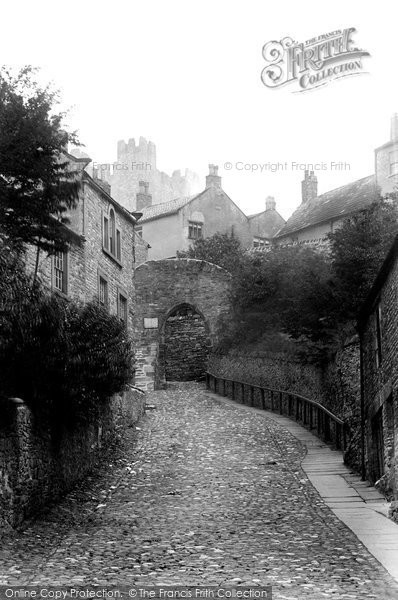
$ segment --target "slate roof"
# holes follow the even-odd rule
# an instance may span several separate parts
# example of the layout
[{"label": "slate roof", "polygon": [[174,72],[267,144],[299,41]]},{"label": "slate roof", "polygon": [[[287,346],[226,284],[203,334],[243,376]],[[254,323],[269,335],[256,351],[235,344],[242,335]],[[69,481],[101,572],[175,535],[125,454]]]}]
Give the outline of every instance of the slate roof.
[{"label": "slate roof", "polygon": [[140,220],[140,224],[154,219],[178,212],[181,208],[187,204],[198,195],[194,195],[175,199],[162,203],[150,206],[142,209],[142,216]]},{"label": "slate roof", "polygon": [[378,196],[378,190],[375,175],[370,175],[323,194],[312,200],[300,205],[277,234],[276,239],[314,225],[333,220],[345,217],[371,204]]}]

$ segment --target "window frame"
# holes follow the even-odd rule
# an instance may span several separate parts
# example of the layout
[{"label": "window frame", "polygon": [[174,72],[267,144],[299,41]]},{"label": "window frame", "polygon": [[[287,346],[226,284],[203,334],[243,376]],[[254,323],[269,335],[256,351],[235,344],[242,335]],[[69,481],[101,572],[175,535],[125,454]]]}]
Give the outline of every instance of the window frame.
[{"label": "window frame", "polygon": [[110,257],[122,267],[122,260],[123,256],[122,249],[122,245],[123,237],[121,228],[117,226],[116,211],[112,206],[107,213],[102,215],[102,248],[105,254]]},{"label": "window frame", "polygon": [[[99,305],[105,307],[103,308],[109,309],[109,278],[102,270],[98,270],[97,283],[97,289],[98,303]],[[101,301],[101,284],[102,280],[105,284],[104,302]]]},{"label": "window frame", "polygon": [[389,152],[389,176],[393,176],[398,174],[398,151],[396,150],[392,150],[394,151]]},{"label": "window frame", "polygon": [[[128,312],[129,308],[128,299],[128,295],[124,289],[119,287],[117,287],[117,316],[126,326],[127,328],[128,324]],[[121,297],[125,302],[125,313],[122,318],[120,313],[121,303]]]},{"label": "window frame", "polygon": [[[195,221],[188,220],[188,239],[196,240],[201,239],[203,239],[204,235],[204,224],[203,222]],[[200,235],[192,235],[193,232],[197,232],[196,233],[200,232]]]},{"label": "window frame", "polygon": [[[58,251],[52,255],[52,287],[53,291],[63,296],[68,296],[69,286],[69,254],[68,249],[64,251]],[[61,254],[63,255],[62,283],[62,289],[56,286],[57,276],[57,271],[60,271],[56,265],[57,255]]]}]

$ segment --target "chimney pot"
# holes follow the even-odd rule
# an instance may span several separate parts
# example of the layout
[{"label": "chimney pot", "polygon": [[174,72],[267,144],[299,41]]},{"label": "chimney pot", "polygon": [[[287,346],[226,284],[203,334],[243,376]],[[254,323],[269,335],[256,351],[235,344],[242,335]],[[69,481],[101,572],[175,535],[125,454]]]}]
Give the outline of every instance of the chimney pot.
[{"label": "chimney pot", "polygon": [[318,195],[317,191],[317,187],[318,183],[317,178],[314,174],[314,171],[311,171],[310,176],[308,171],[306,169],[304,179],[301,184],[302,190],[302,203],[305,203],[315,199]]},{"label": "chimney pot", "polygon": [[206,188],[211,187],[216,187],[221,188],[221,178],[218,174],[218,166],[213,164],[209,164],[209,175],[206,176]]},{"label": "chimney pot", "polygon": [[265,206],[266,204],[266,210],[275,210],[276,208],[276,202],[274,197],[272,196],[268,196],[266,199]]},{"label": "chimney pot", "polygon": [[139,211],[147,207],[152,205],[152,197],[149,193],[149,182],[145,181],[139,181],[139,190],[136,196],[136,210]]}]

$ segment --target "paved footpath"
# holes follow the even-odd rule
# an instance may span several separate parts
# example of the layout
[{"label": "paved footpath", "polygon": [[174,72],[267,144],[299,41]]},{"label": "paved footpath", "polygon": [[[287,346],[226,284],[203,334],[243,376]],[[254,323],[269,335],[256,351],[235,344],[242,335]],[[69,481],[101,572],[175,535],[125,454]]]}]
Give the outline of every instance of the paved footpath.
[{"label": "paved footpath", "polygon": [[130,430],[123,445],[99,476],[95,474],[61,503],[22,530],[2,540],[0,548],[0,584],[19,585],[148,585],[273,585],[275,599],[381,599],[398,598],[398,585],[322,499],[300,467],[306,453],[305,446],[285,428],[267,414],[208,395],[200,385],[194,384],[188,388],[154,392],[148,400],[158,408],[147,413],[136,431]]}]

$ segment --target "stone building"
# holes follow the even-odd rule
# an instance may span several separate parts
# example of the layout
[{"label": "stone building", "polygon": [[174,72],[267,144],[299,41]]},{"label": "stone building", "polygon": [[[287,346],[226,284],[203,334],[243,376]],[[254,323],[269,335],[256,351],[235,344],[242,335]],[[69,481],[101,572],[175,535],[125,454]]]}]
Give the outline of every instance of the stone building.
[{"label": "stone building", "polygon": [[[70,223],[67,229],[69,233],[70,243],[68,250],[50,257],[41,251],[38,257],[38,273],[41,280],[52,290],[61,296],[83,302],[97,298],[99,303],[108,307],[111,313],[116,314],[132,329],[132,320],[133,276],[135,263],[136,237],[143,246],[143,242],[134,231],[138,216],[130,213],[110,196],[101,184],[84,171],[90,159],[76,157],[66,154],[73,170],[79,173],[81,184],[80,196],[76,208],[69,212]],[[30,248],[27,252],[27,268],[32,271],[35,267],[37,256],[36,249]]]},{"label": "stone building", "polygon": [[318,184],[317,178],[313,171],[305,171],[305,176],[302,182],[302,200],[300,205],[280,230],[275,237],[276,243],[289,244],[310,244],[314,245],[325,244],[327,234],[339,227],[345,218],[366,207],[379,198],[395,191],[398,183],[398,114],[393,114],[391,121],[390,141],[375,149],[375,173],[318,196],[317,188]]},{"label": "stone building", "polygon": [[381,269],[369,295],[361,310],[359,322],[361,345],[362,381],[362,412],[364,432],[364,475],[373,483],[378,481],[382,490],[398,500],[398,330],[398,235]]},{"label": "stone building", "polygon": [[269,197],[266,206],[266,210],[261,213],[247,217],[225,192],[222,188],[221,178],[218,174],[218,167],[214,165],[209,165],[209,173],[206,178],[205,190],[194,196],[181,197],[159,204],[154,204],[150,190],[142,180],[136,200],[137,209],[143,213],[138,226],[143,238],[150,246],[148,257],[152,260],[174,257],[178,251],[186,250],[196,239],[210,237],[217,232],[221,233],[234,234],[241,242],[244,247],[250,247],[254,244],[260,246],[266,245],[276,232],[282,225],[284,221],[277,211],[274,199]]},{"label": "stone building", "polygon": [[200,182],[197,174],[187,168],[183,174],[178,170],[174,171],[171,176],[157,169],[156,145],[141,136],[137,145],[134,139],[129,139],[127,143],[123,140],[119,141],[117,145],[117,159],[113,164],[103,163],[93,163],[93,177],[106,181],[111,187],[111,194],[119,203],[130,211],[139,210],[135,203],[136,196],[139,191],[139,182],[143,181],[148,184],[155,204],[167,202],[177,197],[184,197],[199,191]]},{"label": "stone building", "polygon": [[265,211],[248,216],[250,230],[251,232],[253,247],[260,248],[268,246],[276,235],[284,225],[285,221],[277,211],[275,198],[271,196],[267,196],[265,203]]}]

